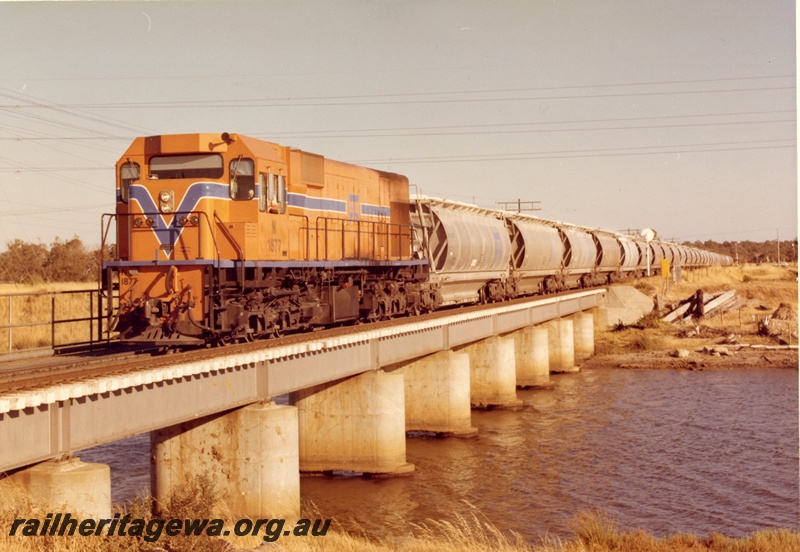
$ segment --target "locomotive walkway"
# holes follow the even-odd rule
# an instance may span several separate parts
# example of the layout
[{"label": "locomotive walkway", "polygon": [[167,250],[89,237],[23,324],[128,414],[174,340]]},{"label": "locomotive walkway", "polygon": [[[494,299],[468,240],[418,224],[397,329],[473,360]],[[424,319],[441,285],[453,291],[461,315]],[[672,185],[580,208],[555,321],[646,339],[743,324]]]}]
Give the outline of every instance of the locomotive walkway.
[{"label": "locomotive walkway", "polygon": [[[593,353],[594,312],[606,290],[596,289],[501,304],[451,310],[424,317],[294,336],[286,344],[254,343],[235,348],[195,351],[140,360],[136,369],[68,381],[59,381],[0,393],[0,471],[6,471],[32,495],[51,502],[67,501],[74,511],[98,517],[110,517],[110,482],[108,466],[82,463],[72,455],[81,450],[145,432],[151,432],[152,492],[157,499],[165,499],[173,488],[201,472],[219,474],[226,487],[225,500],[233,513],[254,517],[270,515],[291,516],[299,512],[299,473],[342,471],[392,476],[414,470],[405,457],[405,431],[427,431],[447,435],[472,436],[477,430],[470,426],[470,408],[517,407],[516,387],[549,384],[549,372],[569,372]],[[288,393],[289,405],[276,405],[272,399]]]}]

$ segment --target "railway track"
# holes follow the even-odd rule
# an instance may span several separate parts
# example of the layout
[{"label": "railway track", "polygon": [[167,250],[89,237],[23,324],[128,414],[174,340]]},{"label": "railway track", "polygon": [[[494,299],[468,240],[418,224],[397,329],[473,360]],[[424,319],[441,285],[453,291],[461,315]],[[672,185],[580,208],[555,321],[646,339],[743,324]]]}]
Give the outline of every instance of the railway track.
[{"label": "railway track", "polygon": [[[17,360],[0,364],[0,395],[26,392],[50,386],[76,382],[92,378],[124,375],[146,370],[161,368],[178,363],[206,360],[238,353],[244,353],[267,348],[285,346],[313,339],[328,339],[372,329],[380,329],[409,323],[409,316],[371,323],[346,325],[287,335],[283,337],[213,348],[198,348],[181,351],[147,348],[119,351],[120,343],[88,353],[78,353],[53,357]],[[459,312],[472,313],[507,305],[512,305],[531,301],[570,295],[577,290],[544,296],[529,296],[509,301],[467,306],[461,306],[415,316],[413,321],[426,321],[449,316]]]}]

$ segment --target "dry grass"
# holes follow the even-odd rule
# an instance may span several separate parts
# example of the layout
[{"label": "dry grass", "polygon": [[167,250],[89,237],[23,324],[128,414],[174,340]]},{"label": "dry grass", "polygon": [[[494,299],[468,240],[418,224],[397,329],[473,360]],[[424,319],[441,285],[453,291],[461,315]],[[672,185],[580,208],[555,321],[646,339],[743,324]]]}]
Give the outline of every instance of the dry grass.
[{"label": "dry grass", "polygon": [[[231,552],[235,550],[272,549],[294,552],[362,551],[381,552],[397,551],[406,552],[632,552],[703,551],[726,552],[800,552],[800,533],[784,530],[761,531],[740,539],[732,539],[713,533],[708,538],[699,538],[693,535],[674,535],[662,539],[642,531],[628,532],[619,530],[615,520],[599,511],[584,512],[575,517],[571,527],[574,537],[567,539],[545,537],[534,543],[526,543],[516,534],[505,534],[478,514],[449,521],[431,521],[421,524],[408,524],[407,534],[399,537],[367,538],[357,527],[346,531],[337,526],[324,536],[282,536],[274,543],[266,545],[261,537],[171,537],[164,535],[154,543],[135,537],[76,536],[70,537],[44,537],[10,536],[9,529],[16,518],[45,518],[47,513],[58,511],[41,505],[34,505],[16,488],[0,485],[0,550],[12,552],[116,552],[182,550],[200,552]],[[176,496],[175,509],[164,512],[160,517],[184,517],[197,518],[211,515],[217,506],[213,502],[214,491],[199,479]],[[116,510],[122,515],[126,514],[149,521],[152,504],[151,499],[138,499]],[[304,509],[303,515],[310,519],[323,517],[313,507]],[[234,522],[228,519],[225,527],[231,527]]]},{"label": "dry grass", "polygon": [[[597,333],[595,347],[595,354],[619,354],[640,351],[655,351],[682,348],[690,349],[707,345],[709,340],[720,339],[734,333],[742,343],[759,344],[776,344],[775,339],[758,335],[758,322],[775,311],[781,303],[790,304],[796,313],[798,306],[797,268],[766,265],[745,265],[683,271],[682,282],[678,284],[669,283],[665,290],[664,281],[660,276],[641,279],[626,283],[651,296],[661,294],[665,310],[692,295],[700,288],[707,293],[736,290],[738,298],[747,303],[739,309],[704,319],[694,326],[691,321],[675,324],[661,323],[657,315],[649,316],[632,326],[614,328],[610,331]],[[686,337],[688,333],[699,330],[698,335]],[[798,327],[794,324],[793,329],[796,333]]]},{"label": "dry grass", "polygon": [[[89,341],[90,337],[90,325],[89,321],[61,323],[56,324],[54,335],[50,324],[54,315],[56,321],[89,317],[96,314],[97,308],[96,291],[90,303],[90,292],[60,293],[53,292],[74,292],[78,290],[96,290],[90,282],[29,285],[0,284],[0,326],[35,324],[27,327],[16,327],[12,329],[0,329],[0,352],[9,352]],[[96,321],[93,330],[93,338],[97,340]]]}]

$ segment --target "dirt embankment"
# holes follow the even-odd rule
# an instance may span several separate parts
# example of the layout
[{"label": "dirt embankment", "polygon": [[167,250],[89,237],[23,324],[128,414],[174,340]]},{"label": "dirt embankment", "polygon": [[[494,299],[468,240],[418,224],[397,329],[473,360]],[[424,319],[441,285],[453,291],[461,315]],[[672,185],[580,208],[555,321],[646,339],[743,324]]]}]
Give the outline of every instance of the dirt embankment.
[{"label": "dirt embankment", "polygon": [[[696,271],[688,275],[681,284],[665,286],[661,278],[652,278],[638,281],[633,285],[653,298],[658,294],[664,307],[660,313],[655,312],[632,326],[620,326],[596,333],[595,355],[583,364],[583,368],[602,368],[709,370],[768,367],[798,369],[798,330],[797,321],[798,293],[797,268],[746,265]],[[699,288],[707,292],[736,291],[737,308],[726,313],[704,318],[689,318],[678,323],[662,323],[661,317],[682,300],[694,294]]]}]

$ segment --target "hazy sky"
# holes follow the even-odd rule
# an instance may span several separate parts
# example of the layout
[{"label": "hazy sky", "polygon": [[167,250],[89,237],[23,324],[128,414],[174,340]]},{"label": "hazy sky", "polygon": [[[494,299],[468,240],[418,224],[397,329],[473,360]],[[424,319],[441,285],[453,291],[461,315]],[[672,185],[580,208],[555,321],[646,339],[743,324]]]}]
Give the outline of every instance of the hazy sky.
[{"label": "hazy sky", "polygon": [[233,132],[259,137],[338,159],[404,174],[424,193],[494,207],[496,201],[541,200],[541,217],[616,230],[652,227],[666,240],[720,240],[794,238],[797,234],[797,174],[795,2],[789,1],[700,0],[472,1],[295,1],[245,2],[2,2],[0,10],[0,250],[12,238],[45,242],[77,235],[90,245],[99,244],[99,214],[114,211],[114,164],[135,136],[191,132]]}]

